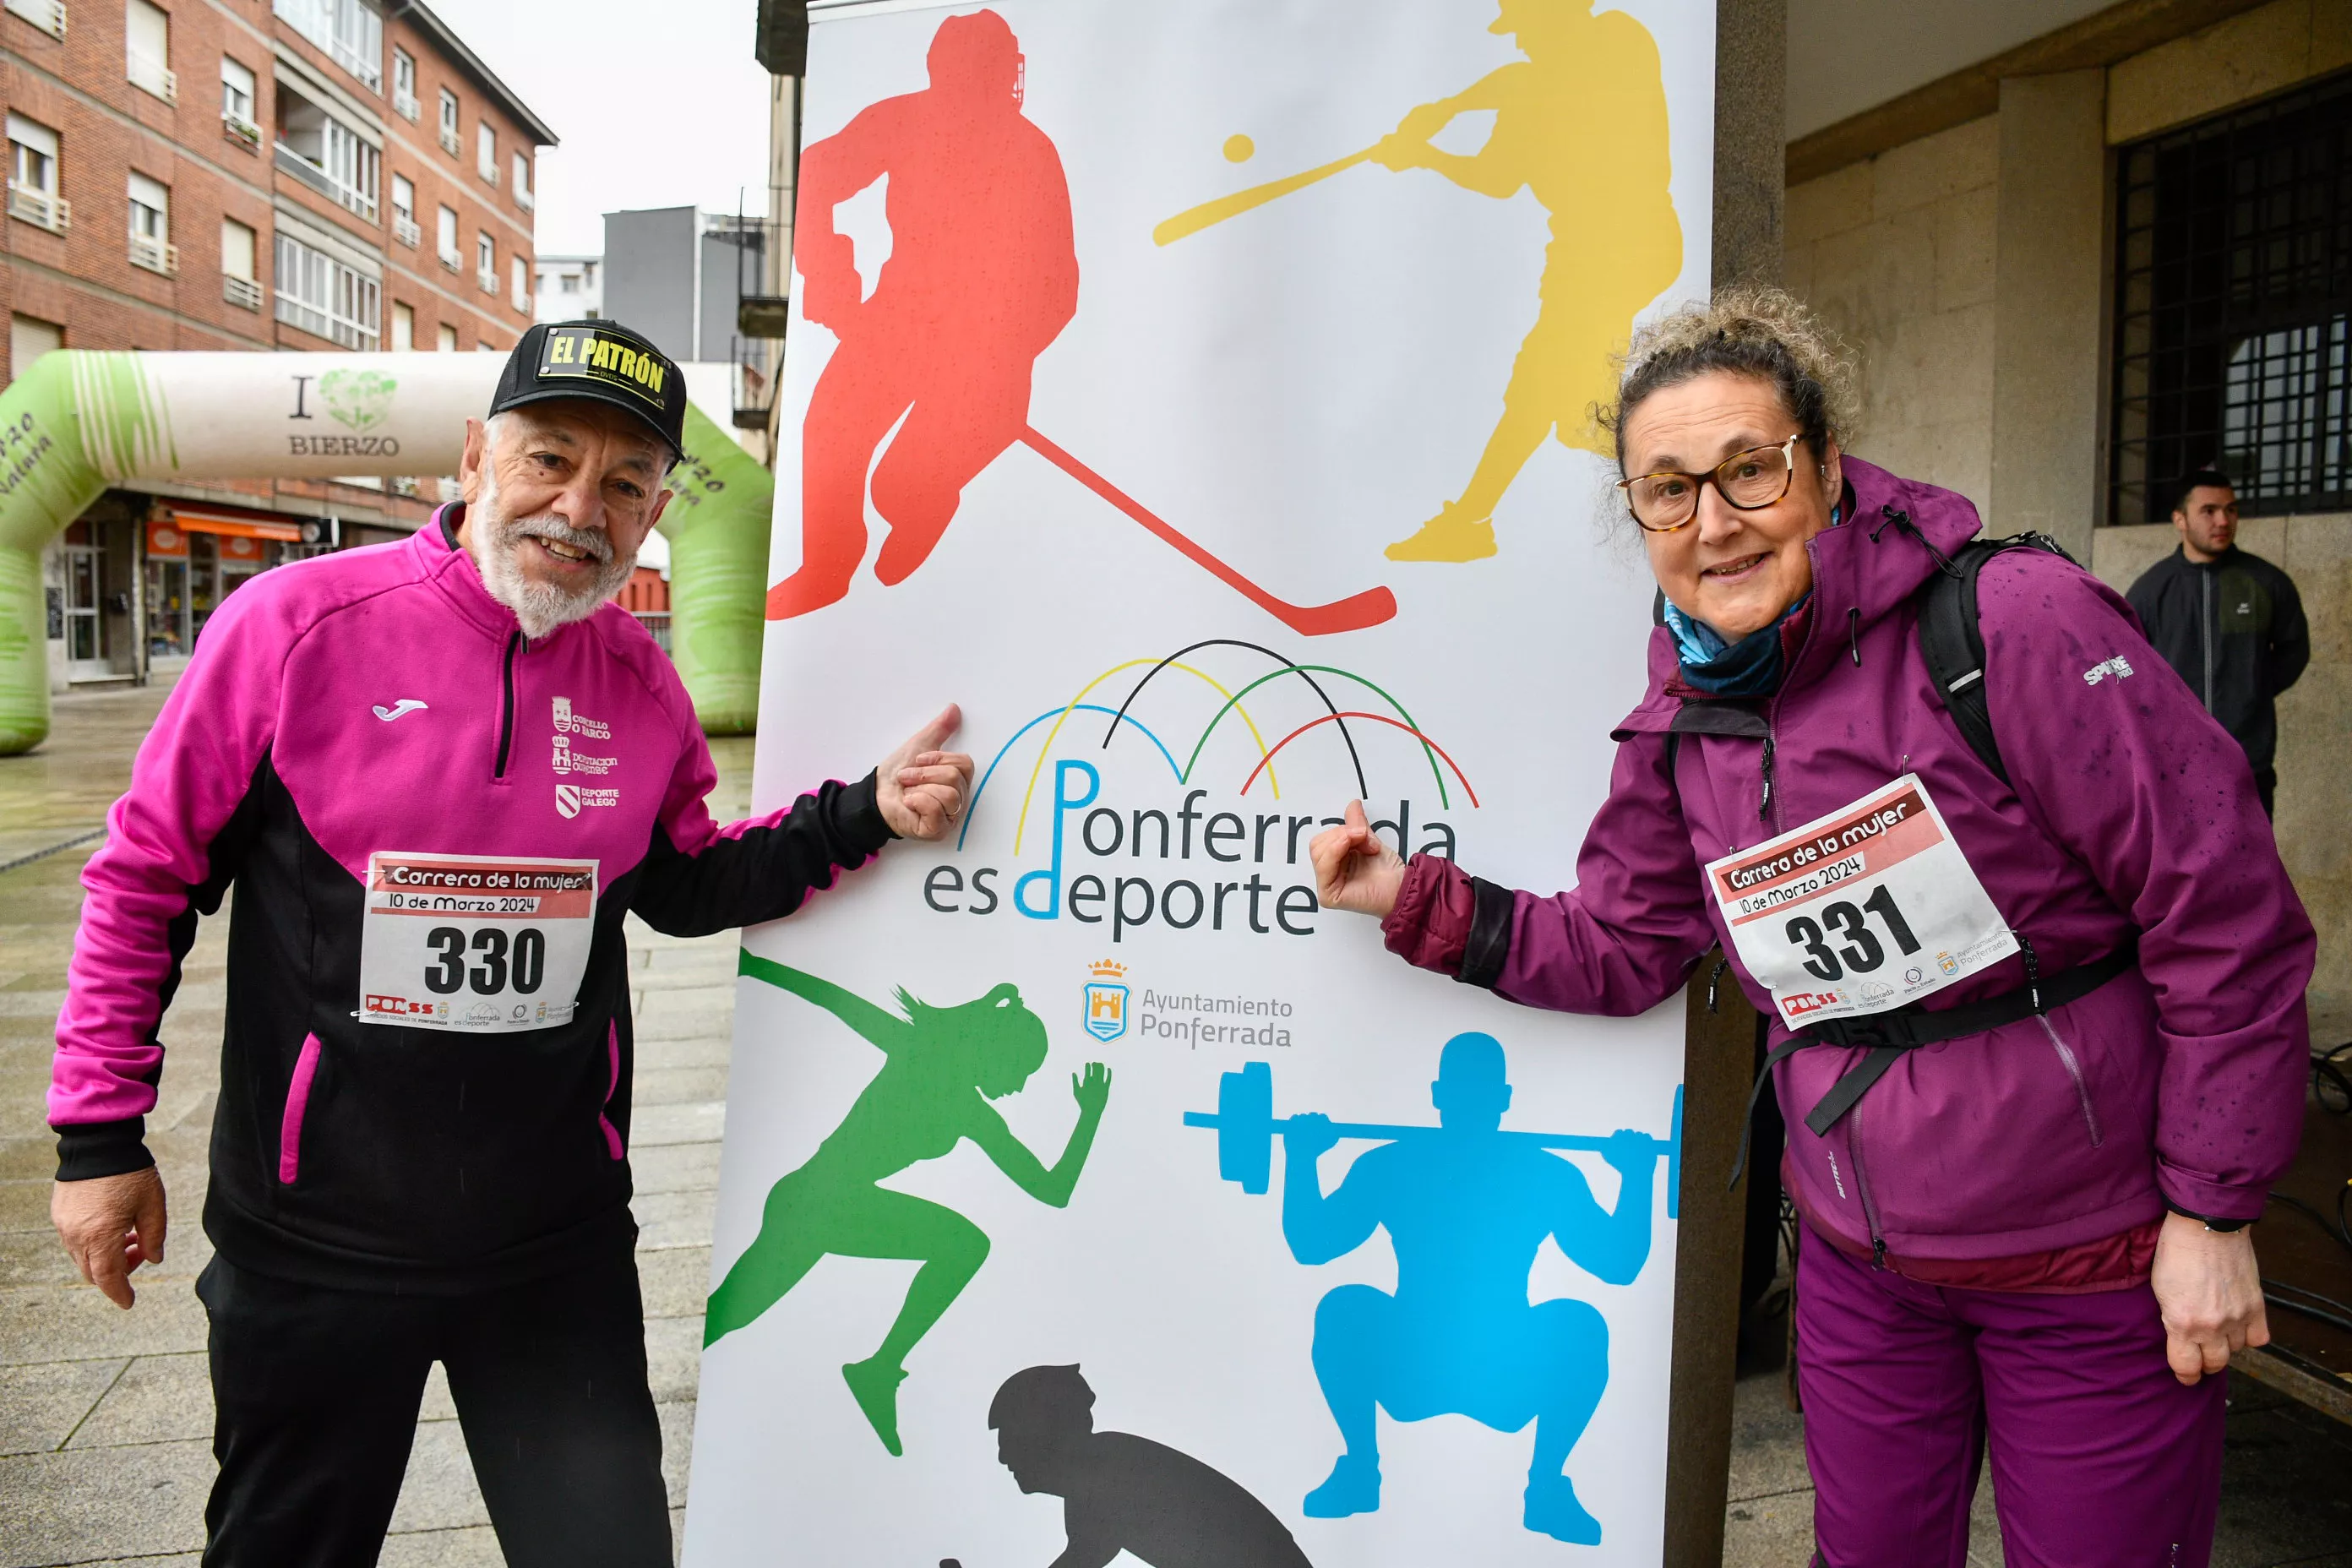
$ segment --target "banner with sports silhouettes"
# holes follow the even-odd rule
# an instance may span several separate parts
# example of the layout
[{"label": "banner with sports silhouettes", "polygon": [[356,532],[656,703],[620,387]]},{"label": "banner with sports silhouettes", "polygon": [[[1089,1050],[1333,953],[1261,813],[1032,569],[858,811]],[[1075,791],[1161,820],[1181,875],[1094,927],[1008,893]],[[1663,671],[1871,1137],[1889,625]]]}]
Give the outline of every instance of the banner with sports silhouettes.
[{"label": "banner with sports silhouettes", "polygon": [[1661,1553],[1683,1061],[1679,1012],[1615,1022],[1539,1014],[1404,966],[1369,921],[1319,909],[1307,844],[1357,797],[1392,842],[1521,886],[1565,887],[1613,758],[1610,728],[1641,696],[1650,579],[1608,500],[1610,442],[1592,419],[1635,319],[1707,290],[1714,18],[1707,0],[1171,0],[1146,7],[1065,0],[814,3],[782,427],[755,797],[768,810],[957,700],[980,773],[955,837],[898,850],[786,922],[745,932],[685,1544],[687,1563],[1294,1565],[1655,1562]]}]

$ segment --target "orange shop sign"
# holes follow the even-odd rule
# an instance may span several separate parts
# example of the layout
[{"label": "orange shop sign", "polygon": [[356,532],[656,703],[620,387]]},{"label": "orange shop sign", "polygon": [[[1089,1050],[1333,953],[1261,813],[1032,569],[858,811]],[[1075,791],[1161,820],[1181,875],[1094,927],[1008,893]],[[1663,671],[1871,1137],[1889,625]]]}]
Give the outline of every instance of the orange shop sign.
[{"label": "orange shop sign", "polygon": [[187,561],[190,552],[188,535],[169,522],[151,521],[146,526],[146,554],[151,560]]}]

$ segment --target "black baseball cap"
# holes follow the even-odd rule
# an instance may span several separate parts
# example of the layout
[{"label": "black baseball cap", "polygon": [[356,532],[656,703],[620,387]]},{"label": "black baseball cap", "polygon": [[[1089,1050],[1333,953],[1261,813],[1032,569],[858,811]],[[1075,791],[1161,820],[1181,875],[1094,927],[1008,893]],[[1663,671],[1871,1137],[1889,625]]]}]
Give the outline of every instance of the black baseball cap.
[{"label": "black baseball cap", "polygon": [[680,367],[644,336],[615,321],[600,319],[535,324],[526,331],[508,358],[488,411],[493,415],[530,404],[558,399],[584,399],[604,403],[634,416],[667,445],[674,461],[682,451],[688,394]]}]

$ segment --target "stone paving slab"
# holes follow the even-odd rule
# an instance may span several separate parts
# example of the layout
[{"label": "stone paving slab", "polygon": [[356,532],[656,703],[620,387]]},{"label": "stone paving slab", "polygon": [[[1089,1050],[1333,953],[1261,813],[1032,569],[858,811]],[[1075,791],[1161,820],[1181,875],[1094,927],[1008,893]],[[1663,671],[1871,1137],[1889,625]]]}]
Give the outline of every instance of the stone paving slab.
[{"label": "stone paving slab", "polygon": [[202,1351],[164,1355],[148,1355],[131,1360],[75,1431],[68,1447],[76,1449],[147,1443],[210,1439],[213,1435],[213,1408],[206,1356]]},{"label": "stone paving slab", "polygon": [[640,1254],[679,1247],[708,1247],[713,1228],[716,1190],[705,1188],[676,1193],[639,1194],[631,1205],[639,1226],[637,1247]]},{"label": "stone paving slab", "polygon": [[641,1061],[635,1072],[633,1088],[633,1121],[642,1109],[658,1105],[715,1103],[724,1100],[728,1085],[728,1068],[724,1065],[688,1067],[664,1067],[650,1068]]},{"label": "stone paving slab", "polygon": [[194,1550],[203,1544],[203,1509],[215,1470],[209,1442],[189,1441],[22,1456],[0,1461],[0,1568],[31,1568]]},{"label": "stone paving slab", "polygon": [[655,1105],[633,1108],[629,1141],[631,1150],[671,1144],[716,1142],[724,1131],[725,1106],[720,1100],[688,1103]]},{"label": "stone paving slab", "polygon": [[101,1360],[0,1367],[0,1455],[43,1453],[63,1447],[130,1363],[122,1357]]},{"label": "stone paving slab", "polygon": [[630,1150],[630,1165],[635,1191],[640,1194],[716,1187],[720,1151],[717,1142],[636,1146]]}]

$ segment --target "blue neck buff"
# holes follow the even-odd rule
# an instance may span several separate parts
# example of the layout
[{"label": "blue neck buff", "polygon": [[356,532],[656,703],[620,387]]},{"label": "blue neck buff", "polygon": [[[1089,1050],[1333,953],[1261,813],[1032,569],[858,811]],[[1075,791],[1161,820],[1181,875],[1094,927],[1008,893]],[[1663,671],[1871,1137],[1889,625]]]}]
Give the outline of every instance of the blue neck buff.
[{"label": "blue neck buff", "polygon": [[[1709,624],[1686,616],[1669,601],[1664,602],[1664,619],[1676,643],[1681,679],[1690,686],[1713,696],[1738,699],[1759,697],[1776,690],[1784,674],[1785,657],[1782,630],[1810,600],[1810,592],[1790,605],[1776,622],[1731,644]],[[1843,522],[1842,507],[1833,506],[1829,525],[1833,529]]]},{"label": "blue neck buff", "polygon": [[1664,607],[1664,621],[1676,643],[1682,679],[1689,685],[1712,696],[1738,699],[1765,696],[1777,689],[1784,671],[1783,627],[1810,598],[1810,594],[1790,608],[1779,621],[1730,643],[1709,624],[1685,616],[1669,601]]}]

